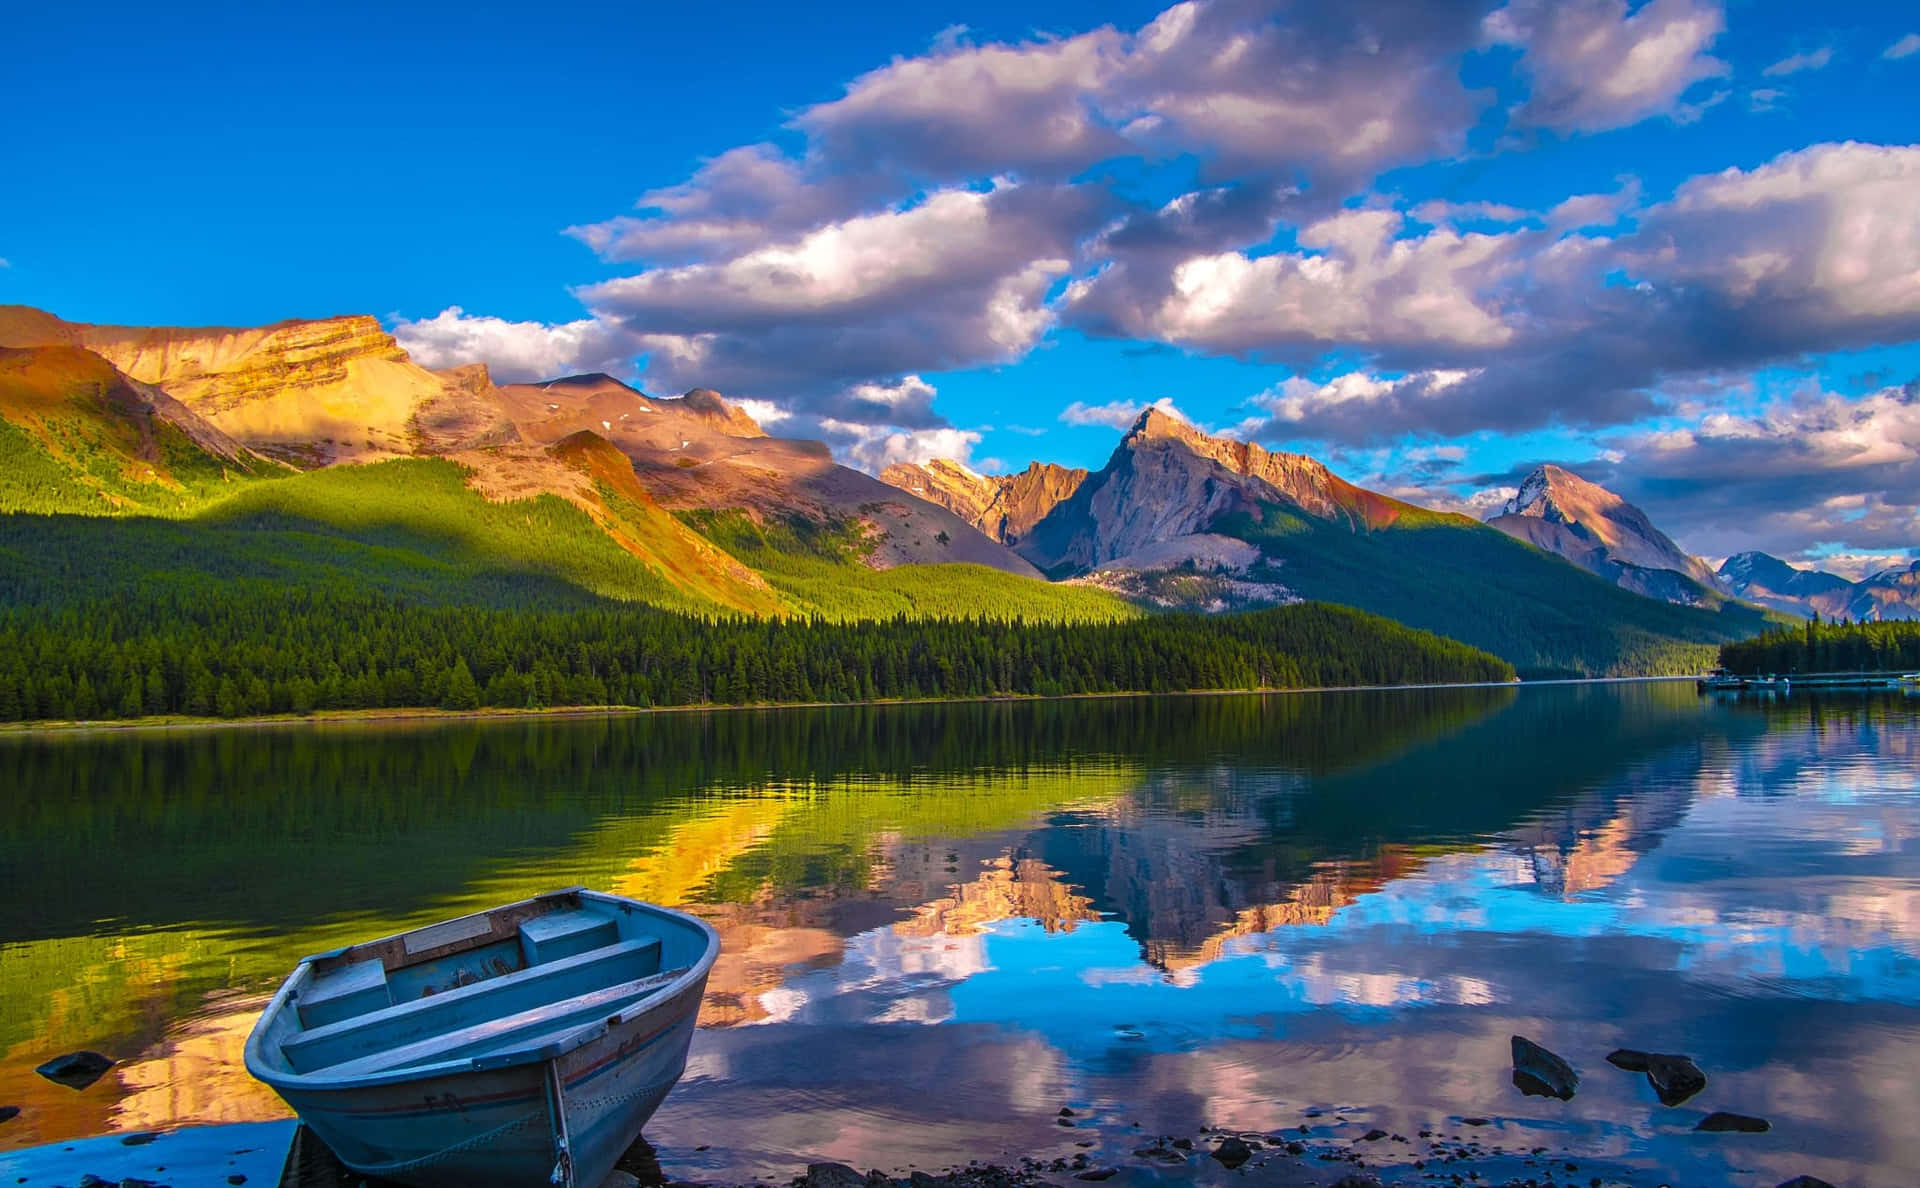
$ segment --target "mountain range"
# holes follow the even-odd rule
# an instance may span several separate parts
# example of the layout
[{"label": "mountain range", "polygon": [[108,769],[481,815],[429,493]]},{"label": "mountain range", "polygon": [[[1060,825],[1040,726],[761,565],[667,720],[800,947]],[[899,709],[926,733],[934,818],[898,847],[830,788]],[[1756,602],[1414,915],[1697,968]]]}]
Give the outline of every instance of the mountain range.
[{"label": "mountain range", "polygon": [[1759,630],[1763,613],[1706,585],[1682,603],[1646,597],[1471,517],[1433,511],[1353,485],[1313,458],[1214,436],[1156,407],[1134,421],[1103,468],[1086,474],[1037,465],[1010,477],[981,476],[951,461],[889,467],[881,478],[964,516],[1056,580],[1102,588],[1160,607],[1217,610],[1299,598],[1340,602],[1457,638],[1501,655],[1529,674],[1650,671],[1711,653],[1710,643]]},{"label": "mountain range", "polygon": [[1800,569],[1762,552],[1747,552],[1728,557],[1716,574],[1723,587],[1739,597],[1762,606],[1803,617],[1816,615],[1829,620],[1875,621],[1920,619],[1920,562],[1878,571],[1856,582],[1824,571]]},{"label": "mountain range", "polygon": [[614,598],[709,614],[849,618],[990,615],[1061,621],[1107,621],[1155,609],[1226,610],[1305,599],[1345,603],[1484,647],[1533,675],[1670,671],[1710,661],[1714,644],[1758,631],[1763,612],[1734,598],[1630,505],[1559,468],[1544,468],[1490,525],[1396,500],[1345,481],[1315,459],[1214,436],[1155,408],[1142,414],[1095,472],[1037,462],[1015,475],[984,476],[953,460],[887,467],[878,479],[836,463],[825,444],[770,436],[738,407],[705,388],[665,399],[600,374],[498,385],[483,366],[423,369],[369,316],[289,321],[262,328],[164,328],[82,325],[17,305],[0,308],[0,511],[0,570],[18,599],[54,600],[172,574],[215,573],[307,584],[375,585],[419,600],[512,602]]}]

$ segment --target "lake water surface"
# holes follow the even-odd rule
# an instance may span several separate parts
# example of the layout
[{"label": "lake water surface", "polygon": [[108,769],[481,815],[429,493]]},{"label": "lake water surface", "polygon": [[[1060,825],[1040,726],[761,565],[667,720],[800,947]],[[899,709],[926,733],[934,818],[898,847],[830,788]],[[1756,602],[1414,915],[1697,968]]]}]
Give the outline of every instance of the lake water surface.
[{"label": "lake water surface", "polygon": [[[1566,1150],[1604,1166],[1671,1169],[1675,1183],[1764,1184],[1806,1171],[1840,1184],[1920,1184],[1920,703],[1895,694],[1706,701],[1684,684],[1102,700],[0,738],[0,1103],[23,1111],[0,1127],[0,1151],[102,1132],[284,1117],[279,1101],[244,1075],[240,1047],[264,999],[301,955],[573,883],[694,909],[724,938],[686,1078],[647,1130],[669,1174],[689,1179],[792,1175],[800,1157],[892,1168],[1011,1154],[1123,1153],[1151,1133],[1309,1126],[1309,1141],[1488,1122],[1485,1140]],[[1601,1058],[1617,1046],[1690,1053],[1712,1078],[1699,1098],[1672,1110]],[[1541,1040],[1583,1073],[1573,1102],[1522,1098],[1507,1081],[1509,1034]],[[80,1047],[124,1062],[82,1093],[42,1080],[32,1066]],[[1694,1135],[1694,1122],[1714,1108],[1770,1118],[1766,1135]]]}]

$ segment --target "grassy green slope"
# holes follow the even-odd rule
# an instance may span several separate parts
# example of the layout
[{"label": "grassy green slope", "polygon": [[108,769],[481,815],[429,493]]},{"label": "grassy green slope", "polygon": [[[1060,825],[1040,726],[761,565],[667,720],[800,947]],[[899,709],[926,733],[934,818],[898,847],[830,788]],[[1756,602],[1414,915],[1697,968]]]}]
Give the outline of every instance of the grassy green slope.
[{"label": "grassy green slope", "polygon": [[677,587],[612,541],[584,512],[554,495],[494,504],[467,486],[462,468],[440,460],[397,460],[364,466],[342,467],[252,483],[184,518],[54,516],[18,514],[0,516],[0,577],[12,601],[54,603],[155,584],[190,587],[209,582],[255,579],[309,588],[374,589],[428,604],[584,606],[600,598],[641,602],[700,614],[722,609]]},{"label": "grassy green slope", "polygon": [[[604,598],[699,614],[738,613],[661,573],[621,547],[585,512],[556,496],[492,503],[467,486],[465,470],[445,460],[404,459],[249,482],[191,512],[172,517],[0,514],[0,601],[59,603],[155,583],[178,586],[251,579],[311,588],[372,589],[433,605],[583,606]],[[766,576],[791,612],[836,620],[985,617],[1080,623],[1120,621],[1140,616],[1138,609],[1104,592],[1055,586],[975,565],[914,566],[876,573],[855,562],[847,529],[782,529],[762,535],[738,512],[684,517]],[[18,507],[0,494],[0,508]]]},{"label": "grassy green slope", "polygon": [[1125,601],[1101,590],[1053,584],[974,564],[911,565],[876,572],[858,562],[864,541],[856,525],[845,523],[823,525],[798,517],[786,523],[758,524],[738,510],[681,512],[682,520],[756,570],[791,600],[797,612],[837,621],[894,618],[1020,618],[1032,622],[1081,623],[1115,622],[1139,617],[1145,612]]},{"label": "grassy green slope", "polygon": [[1214,528],[1257,544],[1279,563],[1268,576],[1307,598],[1347,604],[1480,647],[1509,660],[1525,676],[1649,675],[1696,671],[1713,665],[1720,643],[1754,635],[1769,624],[1766,612],[1727,599],[1712,609],[1684,607],[1637,596],[1540,550],[1462,518],[1431,513],[1403,516],[1389,527],[1358,533],[1270,507],[1262,517],[1235,516]]},{"label": "grassy green slope", "polygon": [[234,483],[281,470],[253,456],[217,457],[201,448],[177,426],[148,412],[144,396],[104,360],[88,352],[70,348],[17,350],[0,348],[0,509],[51,514],[184,514],[233,489]]},{"label": "grassy green slope", "polygon": [[[557,581],[601,597],[691,611],[713,610],[715,604],[685,591],[617,545],[579,508],[553,494],[503,502],[490,502],[468,486],[463,468],[442,460],[409,459],[311,472],[292,479],[255,485],[206,509],[198,521],[231,532],[285,531],[319,535],[414,555],[462,579],[493,572]],[[448,590],[448,601],[457,601],[457,591]]]}]

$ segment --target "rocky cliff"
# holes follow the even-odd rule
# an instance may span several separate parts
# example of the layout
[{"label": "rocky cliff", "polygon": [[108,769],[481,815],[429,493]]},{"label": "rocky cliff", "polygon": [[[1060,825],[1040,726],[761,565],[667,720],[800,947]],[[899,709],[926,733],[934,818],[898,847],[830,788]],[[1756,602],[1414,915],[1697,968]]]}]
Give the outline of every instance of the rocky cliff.
[{"label": "rocky cliff", "polygon": [[1509,535],[1559,555],[1589,571],[1642,595],[1680,604],[1700,605],[1711,601],[1720,590],[1714,573],[1704,562],[1685,553],[1638,508],[1615,493],[1549,463],[1536,468],[1488,524]]},{"label": "rocky cliff", "polygon": [[259,328],[137,327],[67,323],[39,311],[13,307],[0,312],[0,346],[32,346],[65,343],[93,350],[133,380],[159,387],[232,437],[257,451],[305,466],[412,453],[411,423],[419,408],[442,394],[446,382],[416,365],[371,316],[286,321]]},{"label": "rocky cliff", "polygon": [[1077,490],[1088,474],[1087,470],[1035,462],[1016,475],[981,475],[957,461],[936,459],[924,464],[898,463],[885,468],[879,476],[881,481],[947,509],[995,540],[1014,546],[1042,519]]}]

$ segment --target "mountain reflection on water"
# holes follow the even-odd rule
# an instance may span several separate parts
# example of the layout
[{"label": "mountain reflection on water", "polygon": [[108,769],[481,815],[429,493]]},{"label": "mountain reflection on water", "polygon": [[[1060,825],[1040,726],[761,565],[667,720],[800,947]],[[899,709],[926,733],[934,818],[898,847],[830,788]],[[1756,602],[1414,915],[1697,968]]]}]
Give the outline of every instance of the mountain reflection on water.
[{"label": "mountain reflection on water", "polygon": [[[798,1156],[929,1167],[987,1154],[1130,1149],[1131,1131],[1313,1124],[1316,1135],[1415,1130],[1484,1115],[1501,1142],[1552,1146],[1719,1182],[1770,1184],[1804,1170],[1839,1183],[1920,1182],[1911,1104],[1920,1094],[1920,836],[1916,705],[1894,694],[1758,703],[1701,701],[1683,684],[988,704],[25,738],[0,743],[0,1101],[24,1110],[0,1131],[0,1150],[110,1130],[283,1116],[279,1100],[244,1077],[239,1049],[265,997],[300,955],[574,882],[693,909],[724,937],[686,1080],[648,1129],[669,1171],[684,1178],[790,1174]],[[1690,1053],[1713,1078],[1707,1093],[1676,1110],[1600,1059],[1618,1045]],[[1584,1073],[1573,1103],[1520,1098],[1506,1082],[1508,1034],[1546,1041]],[[46,1056],[84,1046],[125,1061],[80,1094],[31,1073]],[[1690,1129],[1711,1108],[1768,1116],[1771,1134],[1707,1138]],[[1062,1104],[1096,1128],[1056,1127]]]}]

